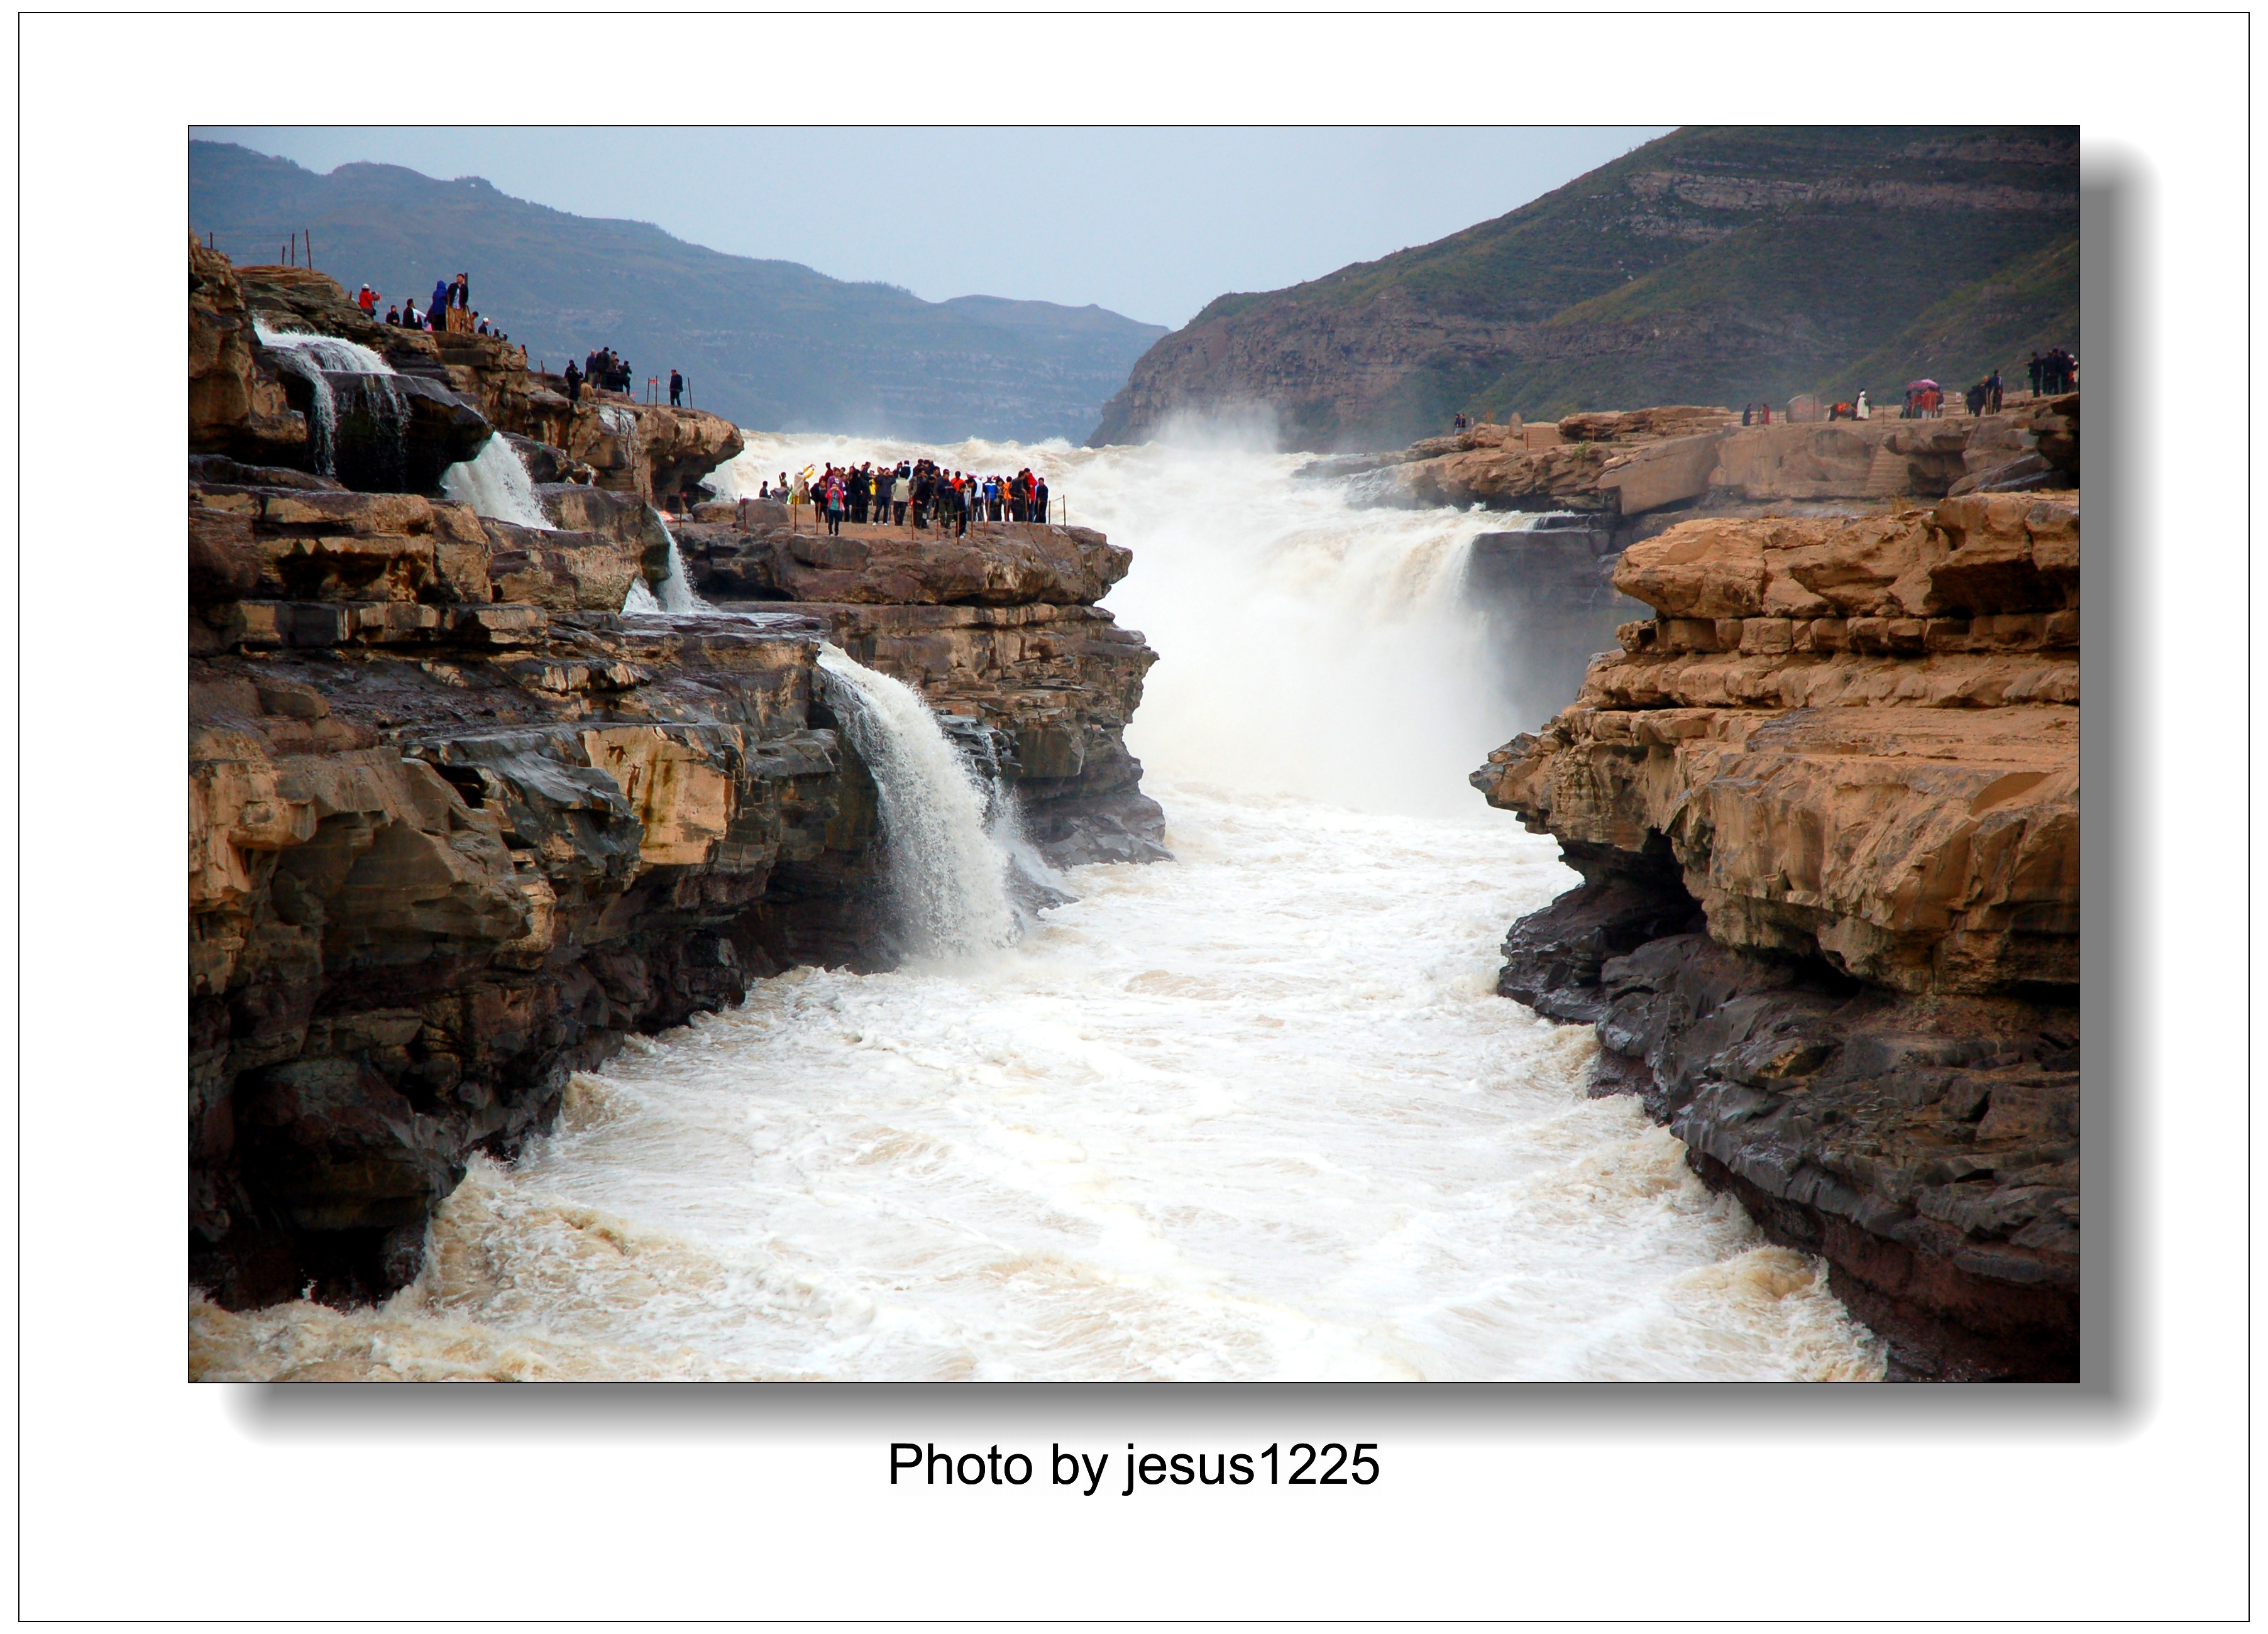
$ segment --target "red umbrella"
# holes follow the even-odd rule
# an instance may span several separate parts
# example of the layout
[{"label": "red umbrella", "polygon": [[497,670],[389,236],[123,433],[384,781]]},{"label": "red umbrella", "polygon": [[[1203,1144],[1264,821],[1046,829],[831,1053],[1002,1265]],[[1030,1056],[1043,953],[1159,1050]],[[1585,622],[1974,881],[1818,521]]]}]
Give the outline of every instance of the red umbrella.
[{"label": "red umbrella", "polygon": [[1938,383],[1933,379],[1923,379],[1910,382],[1905,389],[1911,391],[1930,389],[1940,389]]}]

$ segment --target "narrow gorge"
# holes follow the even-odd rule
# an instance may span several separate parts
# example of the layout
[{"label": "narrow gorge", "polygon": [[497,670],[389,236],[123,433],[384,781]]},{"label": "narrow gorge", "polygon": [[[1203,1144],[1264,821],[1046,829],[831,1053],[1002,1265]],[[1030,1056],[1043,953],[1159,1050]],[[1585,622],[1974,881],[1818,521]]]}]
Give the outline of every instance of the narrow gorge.
[{"label": "narrow gorge", "polygon": [[[2032,1379],[2071,1376],[2077,1335],[2077,398],[1969,422],[1742,427],[1723,409],[1673,407],[1483,426],[1397,452],[1312,460],[1234,441],[1091,449],[750,431],[702,412],[556,393],[501,340],[373,325],[322,276],[190,252],[190,1371],[208,1379]],[[1079,524],[821,529],[766,492],[776,471],[925,453],[966,469],[1042,467]]]}]

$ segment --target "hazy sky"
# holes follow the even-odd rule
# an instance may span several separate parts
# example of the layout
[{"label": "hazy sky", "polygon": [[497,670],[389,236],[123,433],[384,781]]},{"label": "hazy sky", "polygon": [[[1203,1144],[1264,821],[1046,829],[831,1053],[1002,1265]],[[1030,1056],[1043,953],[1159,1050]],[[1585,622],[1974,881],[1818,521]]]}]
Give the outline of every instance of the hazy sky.
[{"label": "hazy sky", "polygon": [[207,127],[194,131],[326,171],[355,159],[399,164],[439,178],[480,175],[506,193],[579,215],[636,218],[718,251],[799,261],[836,277],[895,283],[930,300],[974,293],[1104,306],[1141,320],[1178,328],[1217,294],[1278,288],[1434,239],[1506,212],[1666,131],[1660,127],[1395,129],[667,129]]}]

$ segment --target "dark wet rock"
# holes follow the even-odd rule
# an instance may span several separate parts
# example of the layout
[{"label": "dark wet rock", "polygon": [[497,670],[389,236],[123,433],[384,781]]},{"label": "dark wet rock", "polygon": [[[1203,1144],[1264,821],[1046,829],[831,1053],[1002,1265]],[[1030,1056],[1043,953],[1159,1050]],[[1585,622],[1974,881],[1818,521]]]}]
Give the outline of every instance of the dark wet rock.
[{"label": "dark wet rock", "polygon": [[[386,492],[307,475],[305,419],[285,410],[225,259],[192,252],[192,460],[188,497],[190,732],[189,1254],[192,1282],[235,1308],[313,1293],[341,1304],[381,1298],[416,1276],[429,1215],[479,1155],[507,1159],[556,1118],[571,1074],[602,1063],[624,1040],[739,1001],[751,979],[804,962],[882,969],[898,956],[880,881],[875,788],[814,681],[823,640],[923,688],[972,759],[1020,799],[1034,836],[1053,861],[1159,856],[1162,814],[1143,796],[1122,735],[1154,653],[1092,605],[765,604],[705,616],[622,616],[633,578],[663,572],[670,538],[641,489],[686,473],[733,441],[687,417],[642,453],[619,415],[622,459],[597,472],[555,443],[513,445],[539,479],[539,495],[556,528],[519,528],[416,489],[409,456]],[[468,458],[490,433],[476,401],[502,414],[543,399],[489,337],[379,332],[321,275],[264,269],[260,299],[308,328],[383,349],[398,369],[402,447]],[[1049,585],[1125,560],[1100,536],[1079,532],[1017,557]],[[1027,914],[1067,899],[1040,867],[1023,867],[1013,888]]]},{"label": "dark wet rock", "polygon": [[1826,1257],[1837,1294],[1888,1342],[1893,1377],[1959,1380],[2076,1379],[2079,1345],[2079,1118],[2078,496],[1976,491],[1879,519],[1692,519],[1622,552],[1614,579],[1658,615],[1624,626],[1616,651],[1592,664],[1574,706],[1495,752],[1472,780],[1490,800],[1556,838],[1585,884],[1512,928],[1499,990],[1557,1019],[1593,1022],[1602,1050],[1594,1091],[1635,1093],[1682,1138],[1704,1179],[1738,1196],[1769,1236]]}]

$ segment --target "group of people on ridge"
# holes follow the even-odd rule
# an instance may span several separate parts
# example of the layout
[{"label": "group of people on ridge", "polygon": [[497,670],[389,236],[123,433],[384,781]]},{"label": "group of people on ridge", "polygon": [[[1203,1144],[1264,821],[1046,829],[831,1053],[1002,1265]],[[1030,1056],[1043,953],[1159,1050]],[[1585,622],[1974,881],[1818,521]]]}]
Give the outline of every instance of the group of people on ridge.
[{"label": "group of people on ridge", "polygon": [[571,359],[564,372],[563,378],[571,404],[578,401],[582,385],[586,381],[595,388],[626,394],[630,391],[632,376],[630,365],[609,349],[602,347],[586,355],[580,368]]},{"label": "group of people on ridge", "polygon": [[2040,395],[2061,395],[2078,389],[2078,359],[2062,347],[2055,347],[2045,355],[2034,351],[2026,367],[2033,392]]},{"label": "group of people on ridge", "polygon": [[[469,306],[469,276],[461,272],[453,279],[438,279],[424,312],[421,314],[411,298],[389,305],[384,322],[389,326],[469,334],[493,335],[501,341],[509,338],[499,328],[492,330],[487,320]],[[363,284],[356,302],[365,315],[374,319],[379,297],[369,284]]]},{"label": "group of people on ridge", "polygon": [[1967,408],[1972,416],[2000,412],[2003,405],[2004,390],[1999,371],[1996,368],[1990,375],[1971,386],[1964,394]]},{"label": "group of people on ridge", "polygon": [[1052,504],[1047,482],[1026,467],[1011,478],[948,470],[924,458],[878,467],[871,462],[840,468],[830,462],[819,473],[806,472],[791,480],[786,472],[760,488],[759,499],[789,504],[792,514],[806,503],[817,508],[829,534],[838,534],[846,521],[855,526],[910,524],[916,529],[937,528],[965,536],[970,521],[1046,521]]},{"label": "group of people on ridge", "polygon": [[[587,383],[594,388],[628,394],[632,391],[633,374],[630,364],[607,347],[588,353],[579,367],[571,358],[562,376],[570,404],[578,403],[582,388]],[[681,407],[689,382],[674,367],[668,376],[668,401],[671,407]]]}]

